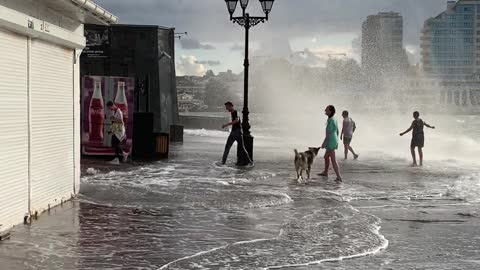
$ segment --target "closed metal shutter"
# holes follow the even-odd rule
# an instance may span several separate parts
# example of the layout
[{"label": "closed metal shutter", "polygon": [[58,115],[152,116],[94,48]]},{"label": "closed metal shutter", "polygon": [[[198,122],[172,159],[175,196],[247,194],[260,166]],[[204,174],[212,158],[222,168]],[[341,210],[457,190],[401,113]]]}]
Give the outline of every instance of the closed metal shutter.
[{"label": "closed metal shutter", "polygon": [[21,222],[24,216],[28,211],[28,98],[28,93],[27,38],[7,31],[0,28],[0,234],[4,231]]},{"label": "closed metal shutter", "polygon": [[69,199],[73,193],[74,181],[74,139],[73,90],[73,50],[65,48],[39,40],[33,40],[31,47],[31,152],[31,209],[33,213],[43,211],[60,203],[60,201]]}]

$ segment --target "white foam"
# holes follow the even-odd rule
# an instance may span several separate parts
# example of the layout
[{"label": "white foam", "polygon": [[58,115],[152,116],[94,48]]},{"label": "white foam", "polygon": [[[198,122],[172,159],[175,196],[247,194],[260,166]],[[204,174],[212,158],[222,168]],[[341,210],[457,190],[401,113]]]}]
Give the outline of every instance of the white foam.
[{"label": "white foam", "polygon": [[447,189],[446,195],[455,198],[465,200],[468,202],[480,202],[480,173],[476,173],[462,176],[457,180],[455,181],[453,185],[449,186]]},{"label": "white foam", "polygon": [[99,171],[93,168],[88,168],[86,172],[88,175],[96,175],[98,172]]},{"label": "white foam", "polygon": [[197,129],[186,129],[184,132],[185,135],[195,136],[206,137],[226,137],[228,136],[228,132],[226,131],[215,130]]},{"label": "white foam", "polygon": [[[375,216],[370,214],[365,214],[373,217],[378,221],[374,224],[370,225],[372,228],[372,232],[376,234],[381,240],[381,244],[368,250],[364,252],[359,253],[346,256],[333,257],[311,262],[299,264],[292,264],[275,266],[271,266],[263,268],[263,270],[287,268],[318,265],[327,262],[331,262],[340,261],[344,260],[351,259],[373,255],[387,248],[390,242],[380,232],[381,226],[377,225],[381,222],[381,219]],[[280,239],[284,233],[284,231],[282,228],[279,233],[275,238],[267,239],[257,239],[237,242],[197,253],[189,256],[183,257],[168,263],[160,267],[159,269],[167,269],[171,265],[178,262],[190,259],[210,253],[220,250],[225,249],[229,247],[244,244],[255,243]],[[349,205],[349,208],[356,212],[360,213],[359,210]],[[334,192],[324,191],[333,194],[339,195]],[[324,223],[330,223],[334,221],[331,220]],[[284,194],[288,197],[290,196]]]},{"label": "white foam", "polygon": [[273,269],[277,269],[297,267],[317,265],[327,262],[333,262],[362,257],[373,255],[387,248],[389,244],[389,241],[381,234],[380,233],[381,226],[377,225],[375,225],[373,232],[375,232],[381,239],[382,240],[382,244],[376,247],[364,252],[347,256],[341,256],[332,258],[328,258],[312,262],[301,264],[295,264],[276,266],[272,266],[264,268],[263,267],[264,270]]},{"label": "white foam", "polygon": [[[225,131],[219,130],[196,129],[186,129],[185,131],[184,129],[184,134],[190,136],[205,137],[220,138],[224,138],[228,137],[230,131],[226,130]],[[258,133],[252,134],[257,138],[261,138],[263,139],[268,138],[269,140],[276,139],[278,140],[283,139],[281,140],[286,139],[281,137],[275,136],[272,134],[266,133],[260,132],[262,133]]]},{"label": "white foam", "polygon": [[185,260],[190,259],[219,250],[228,248],[228,247],[242,244],[255,243],[265,241],[274,240],[272,239],[256,239],[252,240],[244,241],[237,242],[227,245],[205,251],[199,252],[195,254],[189,256],[183,257],[168,263],[160,267],[159,270],[166,269],[171,265],[177,262],[179,262]]},{"label": "white foam", "polygon": [[262,208],[271,206],[275,206],[292,203],[293,199],[287,194],[283,193],[274,193],[260,192],[259,194],[265,195],[268,196],[272,196],[273,198],[269,200],[265,200],[260,202],[249,202],[249,207],[247,208]]}]

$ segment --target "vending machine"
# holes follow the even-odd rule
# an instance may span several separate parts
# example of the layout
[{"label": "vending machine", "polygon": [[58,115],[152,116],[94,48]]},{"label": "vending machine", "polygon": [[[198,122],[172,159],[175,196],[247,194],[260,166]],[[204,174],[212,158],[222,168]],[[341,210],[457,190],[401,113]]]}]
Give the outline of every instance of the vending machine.
[{"label": "vending machine", "polygon": [[111,146],[111,123],[110,118],[113,113],[105,106],[111,100],[123,114],[123,121],[125,126],[126,134],[122,141],[122,147],[124,152],[131,153],[133,129],[134,93],[135,79],[127,77],[83,76],[82,81],[82,111],[81,115],[82,123],[82,155],[91,155],[114,156],[114,150]]}]

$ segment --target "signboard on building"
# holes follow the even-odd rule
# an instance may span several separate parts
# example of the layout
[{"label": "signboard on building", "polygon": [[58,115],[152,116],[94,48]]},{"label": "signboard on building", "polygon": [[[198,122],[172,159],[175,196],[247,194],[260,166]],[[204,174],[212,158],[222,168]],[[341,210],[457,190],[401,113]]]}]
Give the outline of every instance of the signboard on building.
[{"label": "signboard on building", "polygon": [[105,58],[109,57],[110,53],[110,37],[109,28],[99,26],[90,28],[84,30],[85,35],[86,39],[86,46],[83,51],[84,55],[89,58]]},{"label": "signboard on building", "polygon": [[126,132],[126,137],[122,143],[123,152],[130,152],[132,142],[133,128],[134,96],[134,88],[135,82],[133,78],[121,77],[84,76],[82,80],[83,89],[82,92],[82,153],[85,155],[114,155],[114,150],[111,146],[111,138],[112,134],[110,130],[112,126],[110,119],[113,113],[106,107],[107,102],[112,101],[122,111]]}]

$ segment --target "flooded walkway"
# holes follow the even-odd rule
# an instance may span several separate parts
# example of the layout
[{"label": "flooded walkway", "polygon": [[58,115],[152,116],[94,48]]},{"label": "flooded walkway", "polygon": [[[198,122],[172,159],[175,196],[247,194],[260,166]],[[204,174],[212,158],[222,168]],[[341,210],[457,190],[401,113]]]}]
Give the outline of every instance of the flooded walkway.
[{"label": "flooded walkway", "polygon": [[[98,173],[82,177],[81,195],[73,201],[53,209],[28,226],[20,225],[15,228],[10,240],[0,243],[1,269],[239,269],[358,269],[382,265],[383,269],[401,269],[405,262],[411,263],[411,267],[427,266],[421,269],[438,269],[439,263],[449,260],[458,269],[469,269],[476,265],[477,251],[466,247],[480,244],[473,236],[479,222],[473,204],[447,188],[443,183],[453,183],[462,177],[461,171],[449,168],[442,170],[404,170],[404,161],[393,158],[379,161],[363,160],[341,164],[346,183],[341,186],[316,176],[307,186],[297,185],[294,180],[291,148],[278,150],[278,142],[273,139],[257,139],[256,167],[244,170],[233,166],[219,167],[215,165],[223,149],[224,133],[189,134],[184,145],[175,145],[170,161],[134,166],[111,172],[111,167],[97,166]],[[435,235],[449,231],[453,224],[459,233],[436,239]],[[323,165],[318,159],[313,173],[318,173]],[[434,239],[420,244],[416,239]],[[433,256],[444,254],[441,260]]]}]

